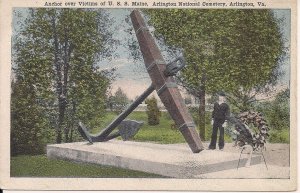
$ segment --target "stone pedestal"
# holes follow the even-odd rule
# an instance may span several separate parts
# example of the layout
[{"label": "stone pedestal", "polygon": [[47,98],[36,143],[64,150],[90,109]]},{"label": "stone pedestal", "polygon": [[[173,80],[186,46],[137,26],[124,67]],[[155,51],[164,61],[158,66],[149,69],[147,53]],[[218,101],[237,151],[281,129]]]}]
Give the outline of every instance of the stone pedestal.
[{"label": "stone pedestal", "polygon": [[[200,178],[205,174],[228,170],[232,169],[236,170],[238,164],[239,154],[237,149],[237,153],[215,150],[204,150],[199,154],[192,154],[187,144],[158,144],[115,140],[105,142],[100,142],[89,145],[85,142],[70,143],[47,145],[47,154],[48,158],[52,158],[68,160],[79,162],[96,164],[113,166],[128,169],[141,171],[158,174],[169,177],[180,178]],[[261,161],[261,156],[253,155],[251,165],[259,164]],[[248,155],[243,155],[240,164],[239,169],[245,166]]]}]

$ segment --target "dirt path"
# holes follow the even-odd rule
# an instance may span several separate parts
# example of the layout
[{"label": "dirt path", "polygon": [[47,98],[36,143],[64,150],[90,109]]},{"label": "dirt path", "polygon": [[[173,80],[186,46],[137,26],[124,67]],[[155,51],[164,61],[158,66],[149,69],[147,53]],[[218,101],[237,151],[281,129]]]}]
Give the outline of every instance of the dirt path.
[{"label": "dirt path", "polygon": [[267,163],[271,165],[276,165],[286,167],[290,166],[290,158],[289,160],[290,154],[290,145],[288,144],[267,144],[266,147],[267,148],[265,153],[264,154],[266,158]]},{"label": "dirt path", "polygon": [[[289,157],[290,153],[290,145],[288,144],[283,144],[277,143],[271,144],[273,143],[267,143],[266,146],[266,151],[263,151],[266,161],[268,165],[275,165],[283,167],[289,167],[290,163]],[[225,146],[224,151],[231,152],[235,152],[240,153],[241,150],[236,147],[233,147],[233,143],[226,143]],[[204,143],[204,145],[207,149],[208,146],[208,143]],[[214,151],[218,151],[220,150],[216,150]]]}]

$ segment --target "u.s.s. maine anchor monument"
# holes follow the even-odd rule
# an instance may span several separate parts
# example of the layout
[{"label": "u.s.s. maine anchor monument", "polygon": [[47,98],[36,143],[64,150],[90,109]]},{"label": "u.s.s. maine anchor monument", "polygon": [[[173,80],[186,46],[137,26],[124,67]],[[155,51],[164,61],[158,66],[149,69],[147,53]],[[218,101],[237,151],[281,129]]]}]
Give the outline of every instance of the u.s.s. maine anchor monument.
[{"label": "u.s.s. maine anchor monument", "polygon": [[[152,83],[132,104],[104,129],[98,134],[94,135],[90,134],[84,124],[79,122],[78,129],[82,136],[89,143],[83,142],[47,145],[47,157],[52,158],[65,159],[73,161],[105,165],[109,165],[123,168],[159,174],[165,176],[180,178],[200,178],[203,174],[241,167],[252,164],[252,165],[260,163],[262,157],[258,155],[252,156],[253,146],[259,146],[265,142],[258,141],[253,143],[252,135],[248,132],[247,126],[237,119],[233,117],[228,118],[244,136],[249,136],[250,145],[252,160],[247,157],[240,158],[242,154],[222,151],[209,151],[205,150],[195,126],[194,122],[185,105],[176,83],[173,77],[185,64],[184,57],[179,57],[170,63],[166,64],[163,57],[146,25],[145,21],[138,10],[134,10],[130,15],[147,71],[149,73]],[[127,140],[133,137],[139,130],[143,123],[131,120],[125,120],[130,113],[154,91],[156,91],[159,97],[171,116],[179,130],[182,134],[189,147],[183,144],[178,144],[166,145],[128,141]],[[111,140],[120,136],[123,140]]]}]

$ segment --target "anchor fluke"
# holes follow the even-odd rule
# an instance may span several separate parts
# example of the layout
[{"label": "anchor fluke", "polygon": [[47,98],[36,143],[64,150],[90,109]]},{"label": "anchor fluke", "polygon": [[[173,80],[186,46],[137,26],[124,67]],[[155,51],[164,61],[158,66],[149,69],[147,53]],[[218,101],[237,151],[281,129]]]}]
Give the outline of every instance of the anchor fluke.
[{"label": "anchor fluke", "polygon": [[119,129],[119,133],[123,140],[126,141],[134,137],[139,130],[143,124],[143,122],[141,122],[133,120],[125,120],[123,121],[122,121],[118,128]]}]

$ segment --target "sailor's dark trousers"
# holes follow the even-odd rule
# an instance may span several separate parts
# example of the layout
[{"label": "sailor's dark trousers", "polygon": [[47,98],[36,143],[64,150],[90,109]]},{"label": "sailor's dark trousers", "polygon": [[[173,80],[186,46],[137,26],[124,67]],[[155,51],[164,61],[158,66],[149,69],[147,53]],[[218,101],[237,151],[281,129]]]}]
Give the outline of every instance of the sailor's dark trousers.
[{"label": "sailor's dark trousers", "polygon": [[220,121],[214,120],[213,127],[213,129],[211,137],[211,141],[209,147],[209,149],[216,149],[216,145],[217,137],[218,130],[220,131],[218,145],[219,145],[219,149],[223,149],[224,147],[224,127],[222,127],[222,125],[224,122],[225,121]]}]

